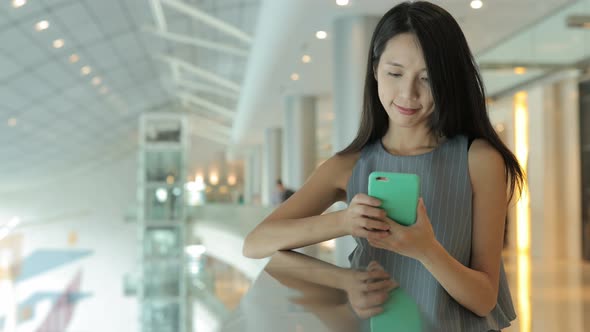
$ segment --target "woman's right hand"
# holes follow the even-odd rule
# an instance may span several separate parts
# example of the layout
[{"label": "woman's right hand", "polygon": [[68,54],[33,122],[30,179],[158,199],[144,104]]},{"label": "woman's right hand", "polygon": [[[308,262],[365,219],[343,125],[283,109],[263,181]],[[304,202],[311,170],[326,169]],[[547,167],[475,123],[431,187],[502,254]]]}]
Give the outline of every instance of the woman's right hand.
[{"label": "woman's right hand", "polygon": [[366,271],[359,271],[351,270],[346,279],[345,290],[352,308],[359,318],[364,319],[377,315],[383,311],[382,304],[389,298],[389,292],[399,286],[384,269],[378,262],[372,261],[369,265]]},{"label": "woman's right hand", "polygon": [[384,237],[388,236],[390,227],[386,222],[382,221],[386,216],[386,212],[382,209],[379,208],[381,202],[378,198],[371,197],[365,194],[360,193],[355,195],[347,209],[343,210],[342,213],[343,223],[347,233],[353,236],[367,238],[370,232],[375,232],[379,233]]}]

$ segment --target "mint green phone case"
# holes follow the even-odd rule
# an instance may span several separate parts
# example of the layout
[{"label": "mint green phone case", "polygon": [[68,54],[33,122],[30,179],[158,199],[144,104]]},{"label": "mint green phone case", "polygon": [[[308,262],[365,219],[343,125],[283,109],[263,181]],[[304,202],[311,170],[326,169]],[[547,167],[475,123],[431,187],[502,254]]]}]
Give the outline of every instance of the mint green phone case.
[{"label": "mint green phone case", "polygon": [[423,332],[423,326],[420,311],[417,303],[402,289],[398,288],[391,291],[389,295],[389,299],[383,304],[383,312],[376,316],[371,317],[370,322],[370,326],[371,332]]},{"label": "mint green phone case", "polygon": [[419,196],[420,180],[417,174],[403,173],[379,172],[373,172],[369,175],[368,188],[368,195],[377,198],[382,201],[381,208],[385,210],[389,218],[403,225],[408,226],[414,224],[416,220],[416,213]]},{"label": "mint green phone case", "polygon": [[[408,226],[415,223],[420,189],[420,180],[417,174],[382,172],[374,172],[369,175],[368,188],[368,195],[379,199],[382,203],[381,208],[385,210],[389,218],[403,225]],[[403,289],[399,288],[390,291],[388,300],[383,305],[383,313],[370,318],[370,332],[390,332],[394,331],[413,332],[422,332],[422,322],[418,305]]]}]

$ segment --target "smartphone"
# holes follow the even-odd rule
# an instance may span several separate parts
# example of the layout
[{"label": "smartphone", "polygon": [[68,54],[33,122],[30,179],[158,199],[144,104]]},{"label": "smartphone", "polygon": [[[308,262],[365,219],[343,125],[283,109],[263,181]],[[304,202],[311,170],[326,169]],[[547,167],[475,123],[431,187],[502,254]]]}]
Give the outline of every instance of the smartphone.
[{"label": "smartphone", "polygon": [[423,319],[418,304],[402,289],[398,288],[391,291],[388,299],[383,306],[383,312],[370,318],[370,332],[389,332],[393,331],[412,332],[420,332],[424,331]]},{"label": "smartphone", "polygon": [[381,200],[381,208],[385,210],[388,217],[402,225],[408,226],[415,223],[417,215],[417,208],[420,191],[420,180],[418,174],[404,173],[380,172],[373,172],[369,175],[368,188],[368,195]]}]

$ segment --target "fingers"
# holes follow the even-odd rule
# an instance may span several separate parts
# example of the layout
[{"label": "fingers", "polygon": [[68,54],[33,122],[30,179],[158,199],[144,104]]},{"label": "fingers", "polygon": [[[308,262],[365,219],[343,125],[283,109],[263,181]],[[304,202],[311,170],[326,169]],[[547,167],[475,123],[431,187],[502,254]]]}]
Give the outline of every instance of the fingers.
[{"label": "fingers", "polygon": [[379,199],[369,196],[365,194],[360,193],[356,195],[355,195],[350,204],[355,203],[372,206],[377,207],[381,205],[381,201]]},{"label": "fingers", "polygon": [[365,205],[357,205],[353,208],[355,213],[361,216],[363,216],[378,219],[382,219],[386,218],[386,212],[382,209]]},{"label": "fingers", "polygon": [[390,279],[385,279],[387,280],[383,280],[376,282],[364,284],[363,291],[367,292],[382,291],[380,290],[387,291],[387,292],[394,289],[400,285],[396,282]]},{"label": "fingers", "polygon": [[383,269],[377,269],[377,268],[367,272],[361,271],[357,271],[356,281],[362,283],[366,283],[373,280],[378,280],[389,279],[390,275]]},{"label": "fingers", "polygon": [[389,224],[382,221],[364,218],[362,222],[362,227],[363,227],[370,230],[376,230],[387,231],[391,228]]},{"label": "fingers", "polygon": [[360,309],[367,309],[382,305],[389,297],[388,292],[384,291],[375,291],[373,292],[365,293],[356,301],[355,306]]},{"label": "fingers", "polygon": [[383,308],[381,307],[374,307],[376,308],[364,309],[356,309],[355,307],[355,311],[359,318],[364,319],[366,319],[377,315],[383,312]]}]

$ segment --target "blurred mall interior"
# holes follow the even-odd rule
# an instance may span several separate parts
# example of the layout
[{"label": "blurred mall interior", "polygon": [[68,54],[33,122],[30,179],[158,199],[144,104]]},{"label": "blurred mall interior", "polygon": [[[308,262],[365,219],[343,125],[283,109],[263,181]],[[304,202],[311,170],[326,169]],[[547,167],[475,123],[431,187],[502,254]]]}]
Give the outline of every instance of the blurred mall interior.
[{"label": "blurred mall interior", "polygon": [[[346,268],[351,239],[324,242],[289,256],[257,260],[242,256],[243,238],[275,208],[276,182],[280,177],[287,188],[297,190],[316,167],[349,143],[358,129],[367,49],[372,32],[380,16],[400,1],[374,0],[0,0],[0,331],[92,332],[285,331],[345,331],[351,327],[338,289],[304,279],[294,270]],[[498,133],[529,174],[525,194],[510,206],[503,257],[518,318],[505,331],[590,331],[590,22],[590,0],[437,0],[461,25],[484,78],[490,119]],[[315,304],[309,301],[310,292],[325,299]],[[336,203],[330,210],[346,207]]]}]

